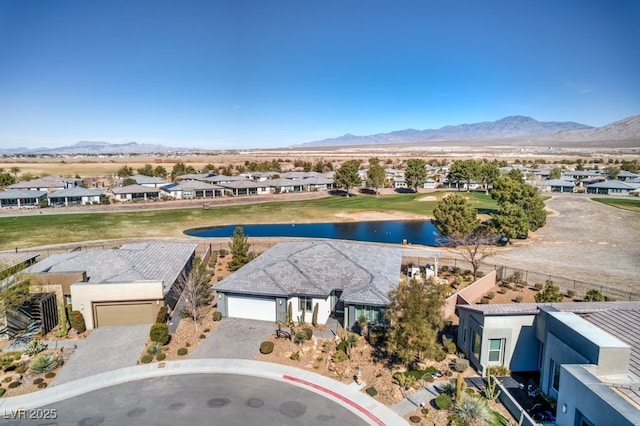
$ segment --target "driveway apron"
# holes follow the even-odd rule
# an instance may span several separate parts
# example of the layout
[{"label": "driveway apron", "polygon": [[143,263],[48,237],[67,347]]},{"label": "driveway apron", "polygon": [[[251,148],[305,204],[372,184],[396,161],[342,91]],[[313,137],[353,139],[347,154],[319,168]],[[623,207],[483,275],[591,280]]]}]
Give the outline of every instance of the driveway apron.
[{"label": "driveway apron", "polygon": [[200,344],[190,357],[192,359],[222,358],[247,359],[253,359],[258,352],[260,343],[265,340],[268,335],[275,333],[276,325],[268,321],[261,321],[233,318],[224,318],[219,326],[204,340]]}]

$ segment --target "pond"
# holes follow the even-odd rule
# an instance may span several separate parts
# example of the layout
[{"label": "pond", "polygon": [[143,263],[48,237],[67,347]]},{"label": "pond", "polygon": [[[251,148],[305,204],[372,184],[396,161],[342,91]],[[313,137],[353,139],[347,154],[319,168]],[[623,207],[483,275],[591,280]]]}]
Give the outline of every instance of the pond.
[{"label": "pond", "polygon": [[322,238],[400,244],[405,240],[411,244],[415,244],[433,246],[437,245],[438,232],[436,227],[429,221],[367,221],[355,222],[321,223],[259,224],[220,226],[187,230],[183,233],[189,236],[198,237],[231,237],[236,226],[242,226],[245,235],[252,237],[289,237]]}]

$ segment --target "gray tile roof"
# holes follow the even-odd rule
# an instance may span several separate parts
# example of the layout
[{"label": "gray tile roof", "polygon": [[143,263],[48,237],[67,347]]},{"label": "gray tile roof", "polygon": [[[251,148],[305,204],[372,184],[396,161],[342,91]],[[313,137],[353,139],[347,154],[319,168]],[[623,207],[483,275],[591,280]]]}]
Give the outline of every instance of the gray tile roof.
[{"label": "gray tile roof", "polygon": [[137,174],[130,177],[132,179],[136,181],[136,183],[141,184],[162,184],[167,183],[166,179],[160,177],[156,177]]},{"label": "gray tile roof", "polygon": [[144,186],[137,184],[133,184],[135,185],[130,185],[122,187],[117,187],[112,189],[113,194],[124,194],[147,193],[158,193],[161,191],[157,188]]},{"label": "gray tile roof", "polygon": [[46,195],[46,192],[37,190],[23,189],[8,189],[10,190],[0,192],[0,199],[10,200],[12,199],[35,198],[40,198]]},{"label": "gray tile roof", "polygon": [[46,188],[66,187],[70,185],[74,186],[77,183],[82,181],[82,179],[74,178],[67,178],[52,176],[46,176],[30,180],[18,182],[8,186],[8,188],[13,189]]},{"label": "gray tile roof", "polygon": [[335,241],[305,241],[303,242],[281,242],[245,266],[216,286],[216,290],[225,292],[289,297],[297,295],[312,295],[327,297],[333,289],[344,291],[341,298],[344,302],[382,306],[388,304],[387,293],[398,284],[402,255],[401,249],[386,247],[370,244]]},{"label": "gray tile roof", "polygon": [[53,255],[26,269],[29,273],[73,272],[86,271],[89,282],[93,284],[148,280],[158,280],[163,282],[165,292],[169,291],[186,264],[195,252],[197,244],[193,243],[159,242],[143,242],[139,243],[127,244],[118,249],[110,250],[95,250],[74,252]]},{"label": "gray tile roof", "polygon": [[89,196],[98,196],[104,193],[104,189],[93,189],[78,187],[66,189],[56,191],[48,196],[51,198],[76,197]]},{"label": "gray tile roof", "polygon": [[40,255],[38,252],[15,252],[0,252],[0,271],[1,271],[7,268],[33,260]]},{"label": "gray tile roof", "polygon": [[168,192],[173,191],[196,190],[210,190],[221,189],[221,187],[207,182],[195,180],[185,180],[178,182],[174,183],[163,186],[161,189]]},{"label": "gray tile roof", "polygon": [[589,185],[588,184],[588,188],[594,188],[615,189],[632,190],[636,187],[622,181],[614,180],[607,180],[599,182]]},{"label": "gray tile roof", "polygon": [[248,180],[225,182],[221,182],[217,184],[221,186],[221,187],[235,189],[259,188],[270,187],[269,183],[265,182],[256,182]]},{"label": "gray tile roof", "polygon": [[547,186],[554,186],[571,187],[575,187],[575,183],[573,181],[569,181],[564,179],[551,179],[543,181],[543,184]]}]

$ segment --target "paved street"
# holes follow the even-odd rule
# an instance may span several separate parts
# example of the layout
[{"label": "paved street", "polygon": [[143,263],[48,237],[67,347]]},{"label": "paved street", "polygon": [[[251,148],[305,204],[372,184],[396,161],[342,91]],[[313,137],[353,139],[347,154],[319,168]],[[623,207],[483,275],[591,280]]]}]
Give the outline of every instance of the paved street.
[{"label": "paved street", "polygon": [[221,324],[211,332],[207,339],[203,340],[190,357],[192,359],[209,359],[213,358],[246,359],[253,359],[259,350],[260,343],[265,340],[268,335],[275,332],[276,326],[274,323],[266,321],[259,321],[235,318],[224,318]]},{"label": "paved street", "polygon": [[[367,425],[365,421],[343,407],[320,395],[283,382],[260,378],[227,374],[198,374],[193,375],[168,376],[145,379],[105,388],[67,399],[41,409],[41,414],[55,408],[56,419],[47,421],[1,419],[2,424],[13,425],[50,424],[69,425],[176,425],[187,424],[202,425]],[[28,418],[33,413],[27,410],[25,414]]]},{"label": "paved street", "polygon": [[114,370],[119,368],[135,366],[149,337],[149,325],[135,325],[133,326],[113,326],[101,327],[92,331],[86,340],[82,342],[54,380],[53,385],[58,385],[100,373]]}]

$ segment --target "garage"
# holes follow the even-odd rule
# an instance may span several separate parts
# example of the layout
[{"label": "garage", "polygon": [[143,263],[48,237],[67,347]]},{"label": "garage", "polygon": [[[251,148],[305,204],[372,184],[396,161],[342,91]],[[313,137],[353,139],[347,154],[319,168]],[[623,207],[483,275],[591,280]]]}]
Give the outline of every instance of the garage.
[{"label": "garage", "polygon": [[115,303],[94,303],[95,327],[125,325],[152,324],[155,320],[155,314],[152,302]]},{"label": "garage", "polygon": [[244,296],[236,295],[227,295],[226,299],[227,307],[227,316],[231,317],[270,321],[276,322],[276,302],[275,298],[269,297]]}]

